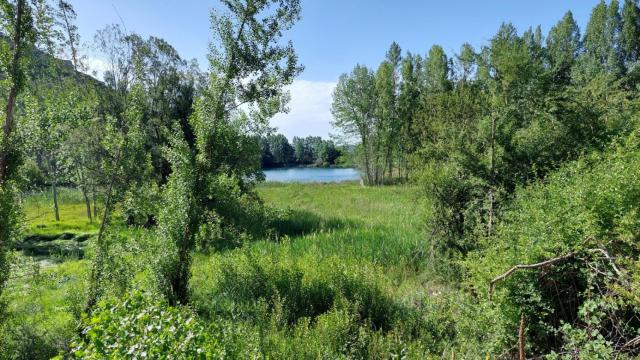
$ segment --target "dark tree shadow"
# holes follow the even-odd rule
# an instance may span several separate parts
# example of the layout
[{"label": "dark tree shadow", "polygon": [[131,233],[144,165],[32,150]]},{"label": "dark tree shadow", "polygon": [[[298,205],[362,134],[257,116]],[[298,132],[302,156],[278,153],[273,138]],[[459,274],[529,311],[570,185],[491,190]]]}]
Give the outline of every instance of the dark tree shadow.
[{"label": "dark tree shadow", "polygon": [[87,234],[61,233],[63,234],[40,234],[27,236],[21,241],[14,244],[15,249],[21,251],[26,255],[38,258],[46,258],[52,260],[74,258],[79,259],[84,257],[84,250],[86,243],[93,235]]},{"label": "dark tree shadow", "polygon": [[332,230],[358,226],[358,222],[351,220],[347,220],[336,218],[329,218],[320,216],[310,211],[297,209],[290,209],[285,217],[271,221],[271,229],[279,236],[300,236],[316,232]]}]

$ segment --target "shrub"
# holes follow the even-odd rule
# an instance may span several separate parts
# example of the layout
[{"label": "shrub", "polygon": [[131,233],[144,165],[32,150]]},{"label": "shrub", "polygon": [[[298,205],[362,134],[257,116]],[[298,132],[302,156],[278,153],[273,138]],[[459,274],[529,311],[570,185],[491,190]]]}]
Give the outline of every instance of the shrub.
[{"label": "shrub", "polygon": [[149,295],[137,292],[123,299],[115,299],[101,303],[90,318],[84,318],[82,325],[82,337],[77,339],[72,345],[72,356],[76,358],[89,359],[118,358],[134,358],[138,357],[176,359],[206,359],[219,358],[224,355],[222,346],[206,332],[205,327],[190,309],[181,307],[171,307],[162,302],[151,299]]},{"label": "shrub", "polygon": [[[495,305],[505,315],[504,330],[512,335],[503,339],[505,348],[515,343],[517,324],[521,315],[526,318],[528,343],[531,353],[542,354],[567,348],[593,348],[593,352],[585,352],[587,358],[593,354],[606,354],[614,350],[613,345],[625,343],[637,335],[636,329],[640,324],[640,305],[630,290],[638,286],[637,280],[624,274],[624,268],[633,269],[640,251],[638,244],[638,215],[640,211],[640,182],[637,176],[640,171],[640,140],[633,134],[625,143],[614,147],[607,152],[586,157],[552,174],[546,182],[517,190],[515,198],[503,215],[495,236],[484,239],[481,250],[472,254],[465,262],[471,276],[468,284],[486,295],[489,280],[517,264],[533,263],[571,253],[576,255],[556,264],[542,268],[516,272],[501,285],[494,296]],[[617,274],[612,267],[612,262],[623,268],[623,274]],[[606,249],[613,259],[608,259],[597,249]]]}]

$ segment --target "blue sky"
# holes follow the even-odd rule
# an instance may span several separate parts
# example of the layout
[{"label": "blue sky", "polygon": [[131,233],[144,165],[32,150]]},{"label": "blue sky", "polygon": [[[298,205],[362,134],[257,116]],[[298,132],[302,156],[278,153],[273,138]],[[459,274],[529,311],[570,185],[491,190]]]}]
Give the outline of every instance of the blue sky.
[{"label": "blue sky", "polygon": [[[571,10],[583,31],[589,15],[598,0],[410,0],[301,0],[303,18],[287,35],[294,43],[305,71],[291,87],[292,99],[289,114],[277,116],[272,123],[288,137],[312,135],[328,136],[332,130],[329,124],[331,120],[330,107],[332,89],[339,75],[349,71],[357,62],[373,67],[378,65],[392,41],[398,42],[403,49],[424,55],[433,44],[439,44],[450,54],[456,52],[465,41],[477,48],[489,40],[502,22],[512,22],[521,32],[530,26],[541,25],[544,33],[561,18],[567,10]],[[71,0],[78,14],[78,25],[84,41],[92,40],[94,32],[109,23],[120,23],[119,14],[128,30],[145,36],[152,35],[167,39],[186,59],[197,58],[202,68],[206,69],[206,53],[210,38],[209,9],[219,4],[215,0]],[[94,68],[99,68],[99,60],[90,54]]]}]

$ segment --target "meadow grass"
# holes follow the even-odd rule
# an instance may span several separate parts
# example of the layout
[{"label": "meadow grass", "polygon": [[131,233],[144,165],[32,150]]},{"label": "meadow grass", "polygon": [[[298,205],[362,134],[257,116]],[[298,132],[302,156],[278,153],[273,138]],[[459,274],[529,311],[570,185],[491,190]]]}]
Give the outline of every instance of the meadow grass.
[{"label": "meadow grass", "polygon": [[311,184],[288,184],[268,183],[259,188],[259,192],[267,205],[282,209],[293,209],[288,222],[293,224],[304,223],[309,217],[320,219],[319,226],[298,236],[290,237],[284,240],[285,244],[261,241],[251,245],[255,247],[261,247],[274,252],[285,251],[291,256],[300,257],[306,254],[313,254],[319,257],[337,256],[343,258],[358,258],[395,270],[407,268],[422,269],[426,243],[423,229],[425,224],[424,203],[418,198],[416,189],[409,186],[363,187],[357,183]]},{"label": "meadow grass", "polygon": [[60,188],[58,196],[60,221],[56,221],[54,212],[52,196],[49,191],[34,192],[25,197],[23,205],[26,223],[25,233],[30,236],[35,235],[59,235],[64,233],[81,234],[89,234],[97,232],[99,227],[100,219],[94,219],[90,223],[86,213],[86,208],[80,192],[76,189]]},{"label": "meadow grass", "polygon": [[3,293],[3,300],[7,303],[6,312],[8,321],[1,324],[8,330],[0,332],[6,336],[5,340],[15,352],[31,358],[50,358],[68,349],[70,339],[76,334],[78,321],[83,307],[85,294],[84,290],[85,278],[88,268],[86,260],[72,260],[54,263],[39,261],[14,253],[11,276]]},{"label": "meadow grass", "polygon": [[[195,301],[209,311],[218,312],[209,308],[210,303],[231,303],[239,301],[233,291],[242,291],[247,301],[288,293],[292,297],[290,286],[298,289],[317,286],[314,282],[324,283],[326,277],[335,277],[335,271],[356,275],[362,269],[366,269],[378,280],[364,280],[368,283],[378,283],[396,302],[409,303],[422,297],[434,287],[433,278],[427,271],[428,242],[424,234],[425,206],[418,197],[417,189],[410,186],[364,187],[356,183],[312,184],[293,184],[265,183],[257,190],[268,206],[286,211],[285,216],[275,225],[280,235],[273,239],[253,241],[238,249],[212,254],[198,254],[194,262],[191,286]],[[275,292],[265,289],[269,295],[251,290],[237,290],[243,286],[254,289],[258,284],[272,281],[263,277],[282,277],[269,286],[279,288]],[[299,285],[282,285],[297,277],[303,282]],[[231,291],[225,287],[233,281],[237,286]],[[231,298],[224,296],[220,299],[219,293],[231,294]]]},{"label": "meadow grass", "polygon": [[[357,183],[315,184],[285,184],[267,183],[258,187],[258,192],[267,206],[281,214],[273,224],[276,233],[264,239],[255,239],[236,249],[195,254],[190,285],[193,306],[207,322],[223,321],[243,328],[257,336],[265,331],[273,333],[269,340],[275,355],[284,348],[293,353],[301,350],[295,341],[317,342],[321,348],[331,341],[333,330],[321,330],[322,324],[331,318],[347,327],[342,336],[348,339],[355,326],[373,327],[379,330],[392,329],[404,321],[414,302],[419,302],[434,285],[427,271],[427,243],[424,230],[426,205],[419,200],[417,189],[409,186],[363,187]],[[57,349],[64,349],[64,340],[71,338],[82,308],[84,282],[88,269],[86,260],[65,259],[61,262],[29,262],[28,257],[18,256],[21,260],[14,270],[7,294],[8,311],[16,324],[29,324],[32,338],[39,339]],[[48,193],[33,194],[24,201],[26,215],[29,220],[25,230],[25,236],[55,237],[70,233],[76,235],[96,233],[98,223],[89,224],[80,193],[66,189],[61,192],[60,205],[61,222],[55,223]],[[148,284],[149,274],[142,270],[136,277],[137,284]],[[273,312],[283,312],[284,323],[274,326]],[[121,230],[120,236],[136,237],[134,230]],[[326,331],[325,340],[316,339],[316,333]],[[372,332],[370,336],[386,338],[386,333]]]}]

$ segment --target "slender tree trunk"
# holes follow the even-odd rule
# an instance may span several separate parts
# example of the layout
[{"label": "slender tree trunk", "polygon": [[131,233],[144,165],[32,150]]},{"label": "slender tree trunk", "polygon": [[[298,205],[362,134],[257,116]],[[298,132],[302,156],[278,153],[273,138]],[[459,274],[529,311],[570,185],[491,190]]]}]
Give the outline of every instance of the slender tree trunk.
[{"label": "slender tree trunk", "polygon": [[52,175],[52,179],[51,185],[53,200],[55,219],[56,222],[60,221],[59,210],[58,198],[57,183],[57,167],[54,160],[51,165]]},{"label": "slender tree trunk", "polygon": [[393,160],[391,147],[389,144],[387,151],[387,165],[389,177],[389,181],[392,181],[393,179]]},{"label": "slender tree trunk", "polygon": [[78,178],[81,185],[80,186],[81,193],[82,193],[85,204],[87,217],[90,223],[92,223],[92,216],[90,198],[89,200],[88,194],[87,187],[85,183],[85,179],[83,175],[82,171],[78,170]]},{"label": "slender tree trunk", "polygon": [[[102,276],[103,258],[107,251],[106,248],[106,244],[104,240],[104,234],[109,218],[112,200],[113,188],[115,180],[112,178],[109,184],[105,199],[105,205],[99,230],[96,240],[96,244],[98,248],[95,259],[94,259],[90,275],[89,293],[85,309],[86,314],[90,314],[99,297],[99,289]],[[95,194],[94,196],[94,202],[95,200]]]},{"label": "slender tree trunk", "polygon": [[525,347],[525,321],[524,314],[522,314],[521,317],[519,327],[518,338],[519,360],[526,360]]},{"label": "slender tree trunk", "polygon": [[381,156],[381,152],[380,139],[377,139],[375,149],[375,177],[376,185],[380,185],[384,180],[384,166],[382,169],[382,174],[380,170],[381,168]]},{"label": "slender tree trunk", "polygon": [[21,55],[20,51],[23,39],[22,29],[22,20],[25,3],[25,0],[17,0],[16,7],[15,31],[12,45],[15,49],[11,63],[10,73],[12,77],[12,82],[5,110],[5,121],[3,127],[3,137],[0,152],[0,186],[4,183],[8,177],[8,157],[10,138],[13,125],[15,107],[17,96],[21,86],[20,82],[16,80],[19,76],[20,68],[19,70]]},{"label": "slender tree trunk", "polygon": [[94,217],[97,221],[98,215],[98,210],[97,205],[96,192],[95,187],[92,187],[92,193],[93,211],[93,219]]},{"label": "slender tree trunk", "polygon": [[362,145],[364,154],[365,168],[366,175],[367,181],[367,185],[371,185],[372,182],[371,175],[370,161],[369,154],[368,143],[367,138],[363,136],[362,139]]},{"label": "slender tree trunk", "polygon": [[87,191],[85,186],[81,186],[81,190],[85,203],[87,217],[89,221],[89,223],[92,223],[93,221],[91,208],[91,204],[88,196]]},{"label": "slender tree trunk", "polygon": [[60,221],[59,211],[58,200],[58,196],[56,182],[54,179],[52,182],[52,191],[54,207],[55,221]]},{"label": "slender tree trunk", "polygon": [[491,131],[491,144],[490,173],[491,171],[490,177],[489,200],[489,217],[487,226],[487,230],[489,237],[492,233],[492,226],[494,219],[494,206],[495,196],[494,192],[495,180],[495,143],[496,121],[495,116],[496,115],[492,116]]}]

